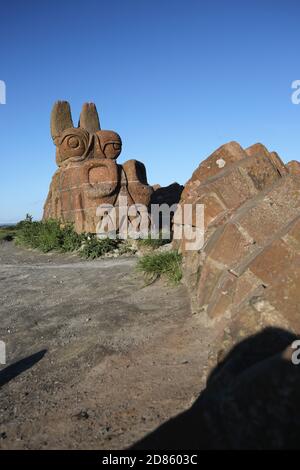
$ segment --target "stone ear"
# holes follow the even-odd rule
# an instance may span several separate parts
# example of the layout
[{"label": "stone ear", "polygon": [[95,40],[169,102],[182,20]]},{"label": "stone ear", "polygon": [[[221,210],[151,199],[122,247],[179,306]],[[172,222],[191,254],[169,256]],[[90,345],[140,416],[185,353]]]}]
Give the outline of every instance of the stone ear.
[{"label": "stone ear", "polygon": [[100,130],[100,123],[98,114],[97,109],[94,103],[85,103],[82,108],[79,121],[79,126],[87,131],[91,134],[93,134]]},{"label": "stone ear", "polygon": [[51,134],[54,141],[58,138],[65,129],[72,128],[74,127],[72,119],[70,106],[67,101],[57,101],[54,105],[52,110],[51,117]]}]

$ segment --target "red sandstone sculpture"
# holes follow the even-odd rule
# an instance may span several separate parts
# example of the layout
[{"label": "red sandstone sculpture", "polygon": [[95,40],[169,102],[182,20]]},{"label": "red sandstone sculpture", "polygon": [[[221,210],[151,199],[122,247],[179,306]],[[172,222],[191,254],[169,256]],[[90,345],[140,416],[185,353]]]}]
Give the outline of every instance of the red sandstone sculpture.
[{"label": "red sandstone sculpture", "polygon": [[244,150],[237,142],[231,142],[219,148],[208,158],[201,163],[185,186],[179,205],[190,204],[195,208],[197,204],[204,204],[205,242],[203,248],[197,251],[186,251],[186,239],[175,242],[183,254],[183,266],[184,280],[190,292],[193,311],[200,314],[203,320],[212,327],[216,336],[213,341],[222,354],[238,341],[268,326],[278,326],[299,333],[300,325],[299,305],[300,297],[300,165],[296,160],[285,165],[276,152],[269,152],[262,144],[256,144]]},{"label": "red sandstone sculpture", "polygon": [[74,127],[69,103],[65,101],[58,101],[53,108],[51,118],[51,132],[53,141],[56,146],[56,161],[59,168],[53,176],[48,196],[44,208],[44,219],[52,218],[73,223],[77,232],[96,232],[99,219],[97,215],[97,208],[102,204],[120,205],[126,195],[128,205],[141,204],[148,206],[153,189],[147,182],[146,171],[144,164],[135,160],[130,160],[119,166],[116,161],[121,152],[122,144],[121,138],[115,131],[101,130],[96,106],[92,103],[85,103],[81,111],[78,128]]}]

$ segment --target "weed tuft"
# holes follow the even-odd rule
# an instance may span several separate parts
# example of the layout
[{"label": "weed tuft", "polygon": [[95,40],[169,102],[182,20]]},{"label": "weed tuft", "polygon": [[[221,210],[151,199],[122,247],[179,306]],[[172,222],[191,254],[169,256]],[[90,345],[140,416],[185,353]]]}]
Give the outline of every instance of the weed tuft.
[{"label": "weed tuft", "polygon": [[150,233],[147,238],[143,239],[138,239],[138,246],[144,248],[142,247],[150,248],[154,250],[157,249],[162,246],[170,243],[172,241],[171,240],[170,236],[166,236],[168,235],[163,233],[165,232],[160,231],[159,236],[158,238],[153,238]]},{"label": "weed tuft", "polygon": [[145,255],[139,259],[137,267],[139,271],[143,272],[146,277],[152,282],[159,277],[162,276],[166,277],[168,280],[175,284],[179,283],[182,277],[182,272],[181,268],[182,256],[176,251],[168,251],[170,252],[165,252],[149,254]]}]

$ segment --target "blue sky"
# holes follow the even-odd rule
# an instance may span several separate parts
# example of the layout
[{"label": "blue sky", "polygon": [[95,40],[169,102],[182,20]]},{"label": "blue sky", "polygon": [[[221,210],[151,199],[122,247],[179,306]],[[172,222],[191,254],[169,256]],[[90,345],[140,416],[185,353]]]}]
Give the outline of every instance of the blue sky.
[{"label": "blue sky", "polygon": [[59,99],[70,100],[75,123],[83,102],[94,101],[99,109],[102,128],[114,129],[122,136],[123,150],[118,162],[133,158],[143,161],[147,168],[149,183],[167,185],[174,181],[185,183],[199,163],[218,147],[229,140],[238,140],[244,147],[259,141],[280,154],[285,161],[300,158],[300,107],[291,103],[291,82],[300,78],[300,61],[299,54],[300,32],[299,24],[300,4],[299,0],[253,0],[249,1],[217,0],[213,2],[198,0],[49,0],[3,0],[0,6],[0,79],[7,83],[7,105],[0,105],[0,155],[1,159],[0,196],[0,223],[12,222],[22,219],[27,212],[40,219],[51,178],[55,170],[55,150],[49,134],[49,117],[53,103]]}]

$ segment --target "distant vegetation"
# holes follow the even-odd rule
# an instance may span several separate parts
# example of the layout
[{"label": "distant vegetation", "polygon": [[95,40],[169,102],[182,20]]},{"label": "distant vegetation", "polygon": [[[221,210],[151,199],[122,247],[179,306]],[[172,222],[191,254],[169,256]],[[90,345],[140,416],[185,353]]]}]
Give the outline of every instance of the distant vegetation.
[{"label": "distant vegetation", "polygon": [[94,259],[117,249],[121,255],[127,251],[126,246],[119,240],[113,240],[108,238],[104,239],[100,239],[94,234],[79,234],[75,232],[72,224],[62,224],[56,220],[34,221],[30,215],[27,215],[25,220],[18,223],[10,233],[14,236],[8,240],[15,239],[16,244],[27,247],[37,249],[45,253],[50,251],[71,252],[77,252],[86,259]]},{"label": "distant vegetation", "polygon": [[140,258],[138,262],[138,270],[142,271],[149,280],[151,282],[155,280],[161,276],[166,277],[170,281],[175,284],[179,283],[182,277],[181,263],[182,259],[181,255],[176,251],[168,251],[166,252],[154,252],[150,254],[147,254]]},{"label": "distant vegetation", "polygon": [[14,225],[10,226],[4,226],[0,227],[0,240],[11,241],[15,238],[17,231],[17,227]]}]

